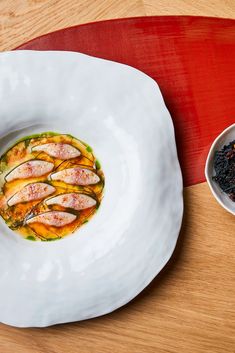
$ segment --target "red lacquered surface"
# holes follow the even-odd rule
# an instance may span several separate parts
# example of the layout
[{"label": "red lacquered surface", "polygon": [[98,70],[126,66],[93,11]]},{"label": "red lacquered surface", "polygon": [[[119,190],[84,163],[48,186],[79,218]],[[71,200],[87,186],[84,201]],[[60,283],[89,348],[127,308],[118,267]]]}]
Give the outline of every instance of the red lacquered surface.
[{"label": "red lacquered surface", "polygon": [[204,181],[204,168],[207,152],[214,138],[226,127],[235,122],[235,21],[223,19],[192,17],[145,17],[139,18],[123,19],[99,22],[68,28],[42,36],[22,45],[18,49],[51,50],[66,50],[77,51],[130,65],[141,70],[156,80],[160,87],[174,123],[179,157],[184,177],[184,185],[187,186]]}]

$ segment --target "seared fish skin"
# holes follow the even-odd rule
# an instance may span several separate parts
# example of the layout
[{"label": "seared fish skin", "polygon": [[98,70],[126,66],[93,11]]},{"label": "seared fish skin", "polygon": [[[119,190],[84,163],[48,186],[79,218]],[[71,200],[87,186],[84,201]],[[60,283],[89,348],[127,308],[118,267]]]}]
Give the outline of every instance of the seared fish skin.
[{"label": "seared fish skin", "polygon": [[53,180],[62,181],[68,184],[86,186],[84,185],[88,185],[97,184],[100,180],[100,179],[98,175],[92,171],[88,169],[77,167],[73,168],[70,168],[54,173],[50,175],[50,179]]},{"label": "seared fish skin", "polygon": [[51,226],[58,227],[62,227],[71,223],[77,218],[76,215],[67,212],[57,211],[49,211],[35,216],[26,220],[25,224],[40,223]]},{"label": "seared fish skin", "polygon": [[80,156],[80,151],[71,145],[70,144],[62,143],[45,143],[47,144],[38,145],[33,147],[32,149],[33,153],[35,151],[40,151],[44,152],[50,156],[56,158],[63,160],[71,159]]},{"label": "seared fish skin", "polygon": [[34,159],[36,160],[31,160],[23,163],[12,170],[5,176],[6,183],[17,179],[23,179],[35,177],[39,177],[46,174],[51,172],[54,168],[54,164],[46,161],[40,160],[38,160]]},{"label": "seared fish skin", "polygon": [[27,185],[22,189],[10,198],[7,203],[9,207],[17,204],[19,203],[37,200],[39,200],[48,196],[52,194],[56,189],[52,186],[48,184],[40,182],[36,183],[32,183]]},{"label": "seared fish skin", "polygon": [[96,200],[89,196],[84,194],[74,193],[64,193],[66,194],[61,194],[59,195],[46,200],[45,203],[48,205],[59,205],[66,208],[71,208],[77,210],[77,211],[85,209],[92,207],[96,205]]}]

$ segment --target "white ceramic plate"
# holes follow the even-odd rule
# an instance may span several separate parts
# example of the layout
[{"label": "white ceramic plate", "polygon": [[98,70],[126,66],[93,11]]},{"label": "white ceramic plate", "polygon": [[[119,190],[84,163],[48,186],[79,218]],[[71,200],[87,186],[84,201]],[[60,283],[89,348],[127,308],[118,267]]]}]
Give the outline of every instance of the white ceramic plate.
[{"label": "white ceramic plate", "polygon": [[101,207],[89,223],[73,235],[56,242],[31,242],[23,239],[7,227],[1,219],[0,226],[0,321],[11,325],[23,327],[32,326],[44,326],[60,323],[87,319],[108,313],[127,303],[146,287],[168,261],[175,247],[181,223],[183,210],[182,181],[176,150],[173,125],[157,84],[150,78],[141,72],[128,66],[71,52],[58,52],[14,51],[0,54],[0,143],[1,153],[20,137],[44,131],[53,131],[71,134],[90,144],[101,162],[106,182],[105,194]]}]

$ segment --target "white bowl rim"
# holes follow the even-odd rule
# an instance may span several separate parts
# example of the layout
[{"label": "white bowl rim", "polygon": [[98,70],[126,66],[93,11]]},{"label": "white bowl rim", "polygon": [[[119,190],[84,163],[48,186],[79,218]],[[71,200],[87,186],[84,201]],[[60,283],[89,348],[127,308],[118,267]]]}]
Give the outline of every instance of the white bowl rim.
[{"label": "white bowl rim", "polygon": [[[124,305],[131,300],[145,288],[168,262],[175,248],[182,222],[183,206],[183,190],[182,177],[177,154],[173,125],[157,83],[147,75],[129,66],[75,52],[53,51],[16,51],[0,53],[0,74],[3,78],[0,87],[7,82],[14,83],[1,91],[6,95],[13,92],[14,104],[2,94],[0,97],[4,103],[0,112],[0,121],[10,132],[16,123],[12,123],[13,117],[17,116],[17,126],[20,122],[22,137],[27,136],[26,129],[30,129],[30,133],[48,131],[60,131],[70,133],[91,144],[102,164],[106,181],[105,197],[95,219],[80,231],[80,237],[68,237],[52,244],[38,244],[27,242],[11,232],[5,223],[0,222],[6,237],[2,237],[1,250],[10,256],[0,256],[3,279],[1,278],[1,292],[0,321],[13,326],[22,327],[43,327],[55,324],[84,320],[106,314]],[[103,225],[107,230],[107,210],[112,210],[117,202],[109,203],[115,198],[111,192],[121,192],[111,181],[116,179],[112,177],[117,163],[110,164],[110,155],[108,134],[102,139],[104,132],[116,131],[117,135],[112,140],[113,152],[119,152],[119,160],[123,161],[123,156],[132,156],[124,161],[129,171],[129,179],[124,175],[123,180],[129,180],[133,174],[139,175],[138,183],[144,181],[143,185],[152,185],[156,199],[151,205],[153,223],[143,223],[131,222],[133,230],[130,230],[130,217],[125,220],[126,209],[120,206],[114,216],[108,219],[121,219],[121,226],[116,222],[115,237],[110,237],[110,230],[103,232]],[[163,168],[149,168],[150,173],[139,173],[140,160],[144,150],[134,148],[141,142],[146,147],[146,141],[153,146],[156,159],[161,161]],[[130,198],[121,200],[133,213],[133,219],[138,220],[143,214],[142,208],[131,207],[139,205],[138,193],[131,192],[128,194]],[[115,98],[119,92],[126,97],[128,92],[130,98],[121,106],[105,98],[111,94]],[[164,142],[170,144],[171,158],[162,159],[161,151]],[[91,114],[87,114],[83,104],[91,103],[91,95],[93,107],[100,107]],[[73,126],[64,129],[64,116],[70,116]],[[174,173],[174,178],[162,178],[165,174],[165,166]],[[100,237],[87,237],[99,226]],[[40,131],[37,124],[30,125],[33,117],[33,123],[39,121],[34,111],[40,112]],[[148,136],[137,121],[143,122],[144,113]],[[86,100],[68,99],[72,92]],[[22,94],[29,101],[32,96],[34,104],[26,106]],[[96,123],[97,129],[86,129],[88,120],[90,124]],[[139,126],[134,136],[131,123]],[[129,145],[129,153],[118,147]],[[28,84],[27,77],[33,77],[32,86]],[[100,115],[104,124],[97,124]],[[103,94],[92,94],[90,87],[97,92]],[[156,187],[158,181],[161,181],[162,188]],[[165,190],[172,190],[167,198]],[[12,266],[10,261],[12,257],[16,266]],[[52,300],[54,291],[58,300]],[[144,188],[140,196],[147,195]],[[113,86],[112,76],[117,81]],[[10,289],[17,288],[17,294]],[[54,99],[62,95],[64,99]],[[133,111],[132,106],[140,107]],[[47,118],[52,119],[48,125]],[[164,188],[162,180],[167,183]],[[152,199],[148,197],[148,205]],[[9,268],[13,270],[11,276]],[[81,123],[86,119],[86,124]]]},{"label": "white bowl rim", "polygon": [[220,133],[213,142],[208,153],[205,166],[205,174],[206,180],[213,195],[219,204],[225,209],[232,214],[235,215],[235,211],[225,205],[217,195],[212,185],[209,173],[209,163],[213,155],[215,148],[216,145],[221,138],[229,132],[227,131],[229,131],[235,127],[235,123],[233,123],[233,124],[229,126]]}]

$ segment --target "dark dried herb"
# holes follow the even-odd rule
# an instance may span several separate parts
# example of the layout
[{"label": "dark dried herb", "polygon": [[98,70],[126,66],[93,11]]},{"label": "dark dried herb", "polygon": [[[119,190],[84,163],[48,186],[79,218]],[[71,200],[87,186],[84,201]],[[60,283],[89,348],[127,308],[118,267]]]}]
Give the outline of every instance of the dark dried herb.
[{"label": "dark dried herb", "polygon": [[226,193],[227,193],[231,200],[235,202],[235,139],[228,144],[229,145],[224,145],[222,149],[218,151],[215,152],[214,163],[214,167],[216,174],[213,178],[214,181],[218,183],[221,189]]}]

